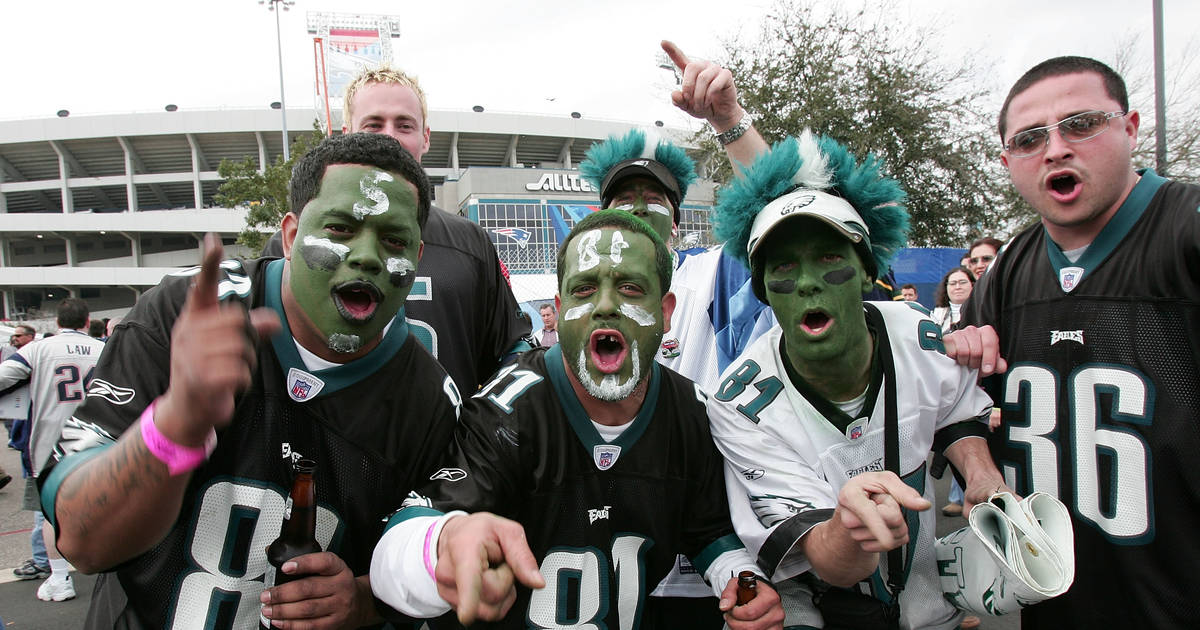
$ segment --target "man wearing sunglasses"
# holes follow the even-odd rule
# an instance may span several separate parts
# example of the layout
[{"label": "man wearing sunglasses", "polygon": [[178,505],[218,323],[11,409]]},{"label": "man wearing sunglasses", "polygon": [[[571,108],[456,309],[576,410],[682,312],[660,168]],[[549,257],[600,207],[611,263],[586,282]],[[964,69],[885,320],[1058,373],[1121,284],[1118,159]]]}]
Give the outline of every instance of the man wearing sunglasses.
[{"label": "man wearing sunglasses", "polygon": [[[946,342],[962,363],[981,362],[985,372],[1006,372],[991,379],[991,393],[1003,412],[1003,423],[992,437],[992,455],[1018,495],[1042,490],[1060,498],[1073,514],[1076,568],[1074,585],[1067,594],[1024,610],[1024,628],[1121,627],[1192,627],[1200,584],[1185,573],[1200,557],[1200,544],[1193,527],[1200,519],[1200,478],[1192,473],[1200,447],[1200,359],[1195,338],[1200,321],[1200,187],[1167,180],[1151,170],[1135,170],[1130,156],[1137,142],[1140,114],[1130,110],[1123,79],[1103,63],[1080,57],[1058,57],[1035,66],[1014,84],[1000,113],[1001,157],[1018,192],[1037,210],[1042,222],[1018,234],[979,282],[964,309],[963,321],[972,325]],[[980,351],[981,342],[998,337],[1000,357]]]}]

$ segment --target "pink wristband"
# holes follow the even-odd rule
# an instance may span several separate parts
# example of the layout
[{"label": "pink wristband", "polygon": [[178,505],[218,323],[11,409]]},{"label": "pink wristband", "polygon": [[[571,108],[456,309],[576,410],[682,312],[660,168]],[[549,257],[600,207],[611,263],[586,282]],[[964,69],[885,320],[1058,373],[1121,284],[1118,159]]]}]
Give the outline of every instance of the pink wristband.
[{"label": "pink wristband", "polygon": [[431,578],[436,582],[436,576],[434,567],[431,559],[430,552],[431,542],[435,528],[437,527],[439,521],[435,520],[426,531],[424,543],[424,561],[425,567]]},{"label": "pink wristband", "polygon": [[217,439],[215,431],[210,429],[210,433],[203,447],[190,447],[178,444],[172,441],[158,430],[154,421],[154,411],[157,400],[156,398],[142,413],[139,419],[141,427],[141,436],[149,451],[167,466],[170,475],[174,476],[194,470],[206,461],[216,447]]}]

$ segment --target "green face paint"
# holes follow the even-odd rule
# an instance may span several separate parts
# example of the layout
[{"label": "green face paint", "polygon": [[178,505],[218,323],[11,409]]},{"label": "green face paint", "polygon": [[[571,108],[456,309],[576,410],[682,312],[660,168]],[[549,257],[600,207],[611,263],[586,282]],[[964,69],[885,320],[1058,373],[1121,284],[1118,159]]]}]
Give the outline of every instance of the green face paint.
[{"label": "green face paint", "polygon": [[763,244],[762,272],[767,299],[782,327],[789,359],[794,362],[826,362],[852,359],[848,350],[868,334],[862,308],[862,294],[871,288],[872,283],[850,241],[821,221],[796,217],[781,225],[768,235],[769,241]]},{"label": "green face paint", "polygon": [[656,272],[654,244],[648,236],[615,228],[603,228],[578,234],[569,242],[560,294],[563,317],[559,323],[559,343],[578,380],[593,397],[608,401],[625,399],[648,374],[662,338],[664,323],[662,308],[663,291]]},{"label": "green face paint", "polygon": [[420,244],[415,187],[401,177],[372,167],[344,164],[327,166],[318,195],[305,206],[299,220],[293,250],[295,255],[289,269],[289,287],[296,300],[332,351],[352,354],[377,337],[403,305],[412,284]]},{"label": "green face paint", "polygon": [[662,186],[648,177],[632,177],[620,182],[607,208],[616,209],[629,212],[649,224],[664,242],[669,242],[674,230],[674,211]]}]

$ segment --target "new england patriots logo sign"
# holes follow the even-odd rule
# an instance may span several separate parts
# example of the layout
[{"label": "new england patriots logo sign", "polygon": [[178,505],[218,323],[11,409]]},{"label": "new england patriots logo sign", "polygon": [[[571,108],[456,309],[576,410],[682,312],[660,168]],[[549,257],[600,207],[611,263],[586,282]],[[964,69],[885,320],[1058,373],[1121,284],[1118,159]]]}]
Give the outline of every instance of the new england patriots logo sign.
[{"label": "new england patriots logo sign", "polygon": [[320,379],[311,374],[294,367],[289,370],[287,381],[287,385],[289,397],[298,402],[303,402],[316,397],[323,388],[325,383]]},{"label": "new england patriots logo sign", "polygon": [[595,445],[593,453],[594,461],[598,469],[603,471],[609,469],[616,463],[621,451],[621,447],[609,444]]},{"label": "new england patriots logo sign", "polygon": [[528,244],[533,232],[519,228],[509,227],[503,228],[496,228],[492,230],[494,233],[506,236],[516,241],[521,248],[525,248]]}]

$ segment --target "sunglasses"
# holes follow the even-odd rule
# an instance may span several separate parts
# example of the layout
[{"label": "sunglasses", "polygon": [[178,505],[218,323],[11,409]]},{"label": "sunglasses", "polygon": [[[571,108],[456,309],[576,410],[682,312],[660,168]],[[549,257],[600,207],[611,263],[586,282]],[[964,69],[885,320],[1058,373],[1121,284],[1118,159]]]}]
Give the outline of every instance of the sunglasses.
[{"label": "sunglasses", "polygon": [[1052,125],[1025,130],[1015,134],[1004,147],[1012,157],[1023,158],[1040,154],[1048,144],[1051,130],[1057,129],[1064,140],[1074,143],[1082,142],[1099,136],[1108,129],[1108,122],[1111,118],[1124,116],[1125,112],[1105,112],[1097,110],[1085,112],[1068,117]]},{"label": "sunglasses", "polygon": [[984,256],[968,258],[968,262],[973,265],[978,264],[982,262],[987,264],[996,258],[992,255],[984,255]]}]

